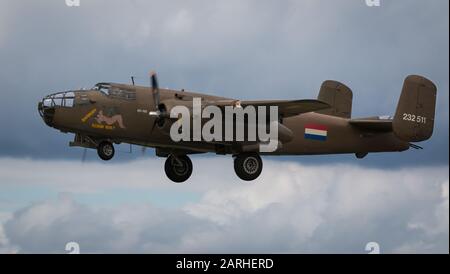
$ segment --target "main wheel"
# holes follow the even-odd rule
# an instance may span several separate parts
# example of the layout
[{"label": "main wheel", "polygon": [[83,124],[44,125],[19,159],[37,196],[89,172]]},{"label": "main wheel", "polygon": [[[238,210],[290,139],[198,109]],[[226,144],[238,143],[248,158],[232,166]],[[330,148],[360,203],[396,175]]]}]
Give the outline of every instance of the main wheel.
[{"label": "main wheel", "polygon": [[170,155],[166,160],[165,165],[165,172],[168,178],[174,182],[179,183],[186,182],[184,181],[188,180],[191,175],[193,170],[193,166],[191,161],[189,157],[187,155],[175,156]]},{"label": "main wheel", "polygon": [[239,178],[246,181],[250,181],[254,180],[258,178],[262,171],[263,165],[261,157],[256,153],[249,153],[247,154],[241,154],[236,156],[234,160],[234,168],[236,173]]},{"label": "main wheel", "polygon": [[107,141],[103,141],[98,145],[97,150],[98,155],[102,160],[107,161],[112,159],[115,153],[115,150],[113,144]]}]

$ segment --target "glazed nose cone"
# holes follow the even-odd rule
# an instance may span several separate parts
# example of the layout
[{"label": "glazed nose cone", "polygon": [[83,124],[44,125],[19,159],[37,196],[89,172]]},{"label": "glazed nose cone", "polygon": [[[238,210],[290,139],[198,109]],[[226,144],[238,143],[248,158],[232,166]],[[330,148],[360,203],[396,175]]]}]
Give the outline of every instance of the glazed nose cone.
[{"label": "glazed nose cone", "polygon": [[38,104],[38,111],[40,115],[44,121],[48,126],[52,126],[54,118],[55,112],[55,105],[52,99],[48,97],[44,97]]}]

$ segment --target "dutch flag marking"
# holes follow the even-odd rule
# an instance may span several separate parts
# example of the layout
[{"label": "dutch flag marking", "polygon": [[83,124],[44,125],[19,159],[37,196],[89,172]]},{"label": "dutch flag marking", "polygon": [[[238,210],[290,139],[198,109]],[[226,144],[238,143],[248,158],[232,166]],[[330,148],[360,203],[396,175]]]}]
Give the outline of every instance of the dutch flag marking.
[{"label": "dutch flag marking", "polygon": [[309,125],[305,125],[305,133],[304,138],[307,139],[321,141],[326,141],[327,139],[327,131],[328,131],[326,126],[314,124],[307,124]]}]

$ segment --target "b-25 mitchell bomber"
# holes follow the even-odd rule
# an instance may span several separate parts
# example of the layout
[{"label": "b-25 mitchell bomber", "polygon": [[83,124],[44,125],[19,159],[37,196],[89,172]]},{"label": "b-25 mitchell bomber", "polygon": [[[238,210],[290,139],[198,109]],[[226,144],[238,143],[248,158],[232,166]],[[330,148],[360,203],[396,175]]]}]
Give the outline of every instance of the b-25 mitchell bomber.
[{"label": "b-25 mitchell bomber", "polygon": [[[155,148],[157,156],[165,158],[165,174],[173,181],[179,183],[188,180],[192,173],[193,167],[189,155],[203,153],[213,153],[232,156],[234,160],[234,169],[239,178],[248,181],[255,180],[261,174],[263,166],[261,155],[302,155],[355,154],[358,159],[366,157],[369,153],[406,151],[411,148],[420,149],[416,143],[429,139],[433,132],[437,88],[431,81],[421,76],[408,76],[405,80],[394,117],[351,118],[353,93],[345,84],[334,81],[326,81],[322,84],[317,100],[267,100],[247,101],[185,91],[159,88],[156,73],[151,73],[150,87],[110,83],[98,83],[92,89],[61,92],[45,96],[38,105],[39,114],[47,125],[66,133],[75,133],[74,140],[69,145],[97,150],[98,155],[103,161],[111,160],[115,153],[114,144],[124,143]],[[276,131],[274,136],[256,137],[252,132],[266,133],[269,128]],[[233,123],[230,128],[227,123],[230,119]]]}]

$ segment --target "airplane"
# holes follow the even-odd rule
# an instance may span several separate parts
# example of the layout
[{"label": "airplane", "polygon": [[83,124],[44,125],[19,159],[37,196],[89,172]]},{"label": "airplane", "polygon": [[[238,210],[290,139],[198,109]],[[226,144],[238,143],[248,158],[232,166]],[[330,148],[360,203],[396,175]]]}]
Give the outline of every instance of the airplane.
[{"label": "airplane", "polygon": [[[377,116],[357,119],[351,117],[353,94],[352,90],[340,82],[329,80],[322,84],[317,99],[305,100],[271,100],[247,101],[180,90],[160,89],[156,73],[152,72],[150,76],[150,86],[138,86],[134,84],[99,83],[89,90],[74,90],[55,93],[44,97],[38,104],[38,111],[45,124],[64,133],[74,133],[74,140],[68,144],[72,147],[80,147],[97,150],[98,156],[105,161],[111,160],[115,153],[114,145],[123,143],[154,148],[156,156],[166,158],[164,167],[167,177],[178,184],[187,181],[191,176],[193,169],[189,154],[214,153],[218,155],[231,155],[234,160],[234,169],[238,177],[245,181],[252,181],[258,178],[264,168],[261,156],[304,155],[353,154],[359,159],[365,158],[369,153],[390,152],[402,152],[411,148],[423,149],[415,143],[427,140],[433,135],[437,88],[433,82],[422,76],[410,75],[405,79],[394,117]],[[216,106],[222,111],[228,107],[277,107],[276,127],[278,133],[276,150],[269,152],[260,151],[260,145],[268,140],[261,139],[227,140],[220,139],[192,141],[174,141],[171,137],[171,128],[182,119],[179,115],[175,117],[169,114],[179,105],[192,110],[194,99],[200,97],[202,110],[209,106]],[[248,127],[256,122],[246,119],[243,123]],[[185,130],[193,133],[194,129],[190,128]],[[265,126],[274,121],[267,120]],[[189,120],[194,120],[192,112]]]}]

